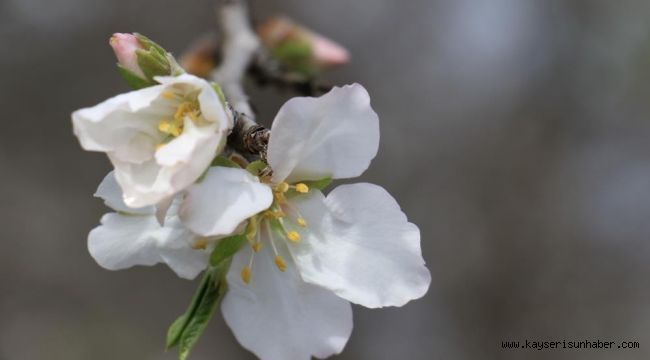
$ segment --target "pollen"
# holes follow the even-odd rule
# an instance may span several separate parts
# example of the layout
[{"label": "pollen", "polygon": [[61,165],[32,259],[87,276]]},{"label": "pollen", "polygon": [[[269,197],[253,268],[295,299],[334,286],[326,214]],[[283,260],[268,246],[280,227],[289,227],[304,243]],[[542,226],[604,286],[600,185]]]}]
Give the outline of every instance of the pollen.
[{"label": "pollen", "polygon": [[198,118],[198,110],[195,104],[188,102],[184,102],[179,105],[174,115],[174,119],[179,122],[182,122],[187,115],[192,121],[196,121]]},{"label": "pollen", "polygon": [[298,224],[302,227],[307,227],[307,223],[305,219],[301,217],[298,217],[300,218],[296,218],[298,219],[296,220]]},{"label": "pollen", "polygon": [[279,193],[284,193],[288,191],[289,189],[289,184],[285,182],[283,182],[279,184],[275,187],[276,191],[281,192]]},{"label": "pollen", "polygon": [[300,234],[296,231],[290,231],[287,233],[287,237],[290,241],[294,242],[298,242],[302,239],[301,238]]},{"label": "pollen", "polygon": [[275,258],[275,263],[279,270],[283,272],[286,271],[287,267],[287,265],[283,258],[279,255],[276,255]]},{"label": "pollen", "polygon": [[270,210],[265,212],[265,215],[270,218],[281,218],[286,216],[286,215],[283,211],[279,210],[275,210],[275,211]]},{"label": "pollen", "polygon": [[242,280],[247,284],[250,284],[252,277],[252,271],[250,266],[245,266],[242,270],[240,275],[241,275]]},{"label": "pollen", "polygon": [[173,92],[169,91],[166,91],[162,93],[162,97],[168,100],[171,100],[175,98],[176,96]]},{"label": "pollen", "polygon": [[251,245],[252,249],[256,252],[258,252],[262,249],[263,245],[262,243],[258,241]]},{"label": "pollen", "polygon": [[161,120],[158,125],[158,130],[162,132],[162,133],[169,134],[175,136],[179,136],[182,132],[182,128],[176,124],[175,124],[168,120]]},{"label": "pollen", "polygon": [[300,193],[305,193],[309,192],[309,188],[306,184],[302,183],[299,183],[295,185],[295,187],[296,191]]},{"label": "pollen", "polygon": [[203,250],[207,248],[208,243],[206,239],[200,238],[202,239],[199,239],[191,245],[192,249],[199,250],[199,249]]}]

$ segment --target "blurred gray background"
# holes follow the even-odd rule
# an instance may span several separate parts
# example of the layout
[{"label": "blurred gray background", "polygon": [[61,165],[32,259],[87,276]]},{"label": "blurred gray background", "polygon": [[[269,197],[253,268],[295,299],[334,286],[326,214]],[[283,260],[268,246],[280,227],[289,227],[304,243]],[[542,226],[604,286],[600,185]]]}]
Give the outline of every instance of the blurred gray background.
[{"label": "blurred gray background", "polygon": [[[379,156],[361,180],[381,184],[395,196],[412,221],[421,227],[423,253],[434,278],[427,296],[402,308],[371,310],[355,308],[355,330],[341,359],[644,359],[650,356],[650,15],[650,1],[419,0],[415,1],[335,0],[256,1],[252,2],[256,19],[282,12],[347,46],[354,57],[350,66],[327,75],[334,84],[360,82],[368,89],[381,120],[382,140]],[[175,359],[175,352],[163,352],[165,329],[185,308],[196,284],[179,279],[164,266],[109,272],[96,265],[86,250],[86,235],[107,209],[91,195],[111,166],[103,154],[83,152],[71,131],[70,113],[128,89],[116,72],[108,38],[114,32],[141,31],[178,55],[191,40],[214,27],[213,1],[0,0],[0,241],[0,359]],[[194,353],[193,359],[250,359],[217,314]],[[501,340],[639,341],[640,350],[501,350]],[[289,94],[250,89],[262,119],[270,120]]]}]

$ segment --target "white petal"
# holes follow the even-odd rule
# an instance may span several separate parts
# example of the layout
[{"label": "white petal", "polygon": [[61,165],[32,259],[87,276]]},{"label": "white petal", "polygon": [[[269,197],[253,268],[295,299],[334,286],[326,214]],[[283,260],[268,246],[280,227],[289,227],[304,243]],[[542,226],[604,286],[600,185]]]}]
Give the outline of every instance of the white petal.
[{"label": "white petal", "polygon": [[428,290],[431,278],[421,254],[419,228],[409,222],[397,203],[382,187],[361,182],[360,184],[344,185],[335,188],[326,198],[318,191],[311,191],[309,195],[296,197],[293,202],[307,221],[309,227],[302,231],[304,240],[289,247],[304,280],[330,289],[343,298],[366,307],[401,306],[411,300],[422,297]]},{"label": "white petal", "polygon": [[268,245],[254,258],[252,281],[247,286],[240,278],[240,270],[249,263],[250,248],[235,255],[227,277],[229,289],[222,303],[221,309],[225,320],[242,346],[250,350],[262,360],[309,360],[312,356],[323,358],[342,352],[352,330],[352,313],[350,304],[325,289],[303,282],[297,272],[293,263],[286,257],[288,266],[287,271],[283,273],[278,270],[273,263],[273,255]]},{"label": "white petal", "polygon": [[272,191],[269,186],[259,182],[258,178],[253,176],[245,170],[241,169],[221,167],[213,167],[208,170],[204,179],[187,190],[187,194],[180,211],[180,217],[184,224],[195,233],[206,236],[228,235],[232,233],[242,221],[268,208],[273,200]]},{"label": "white petal", "polygon": [[113,171],[110,171],[100,184],[94,196],[101,198],[104,200],[105,205],[116,211],[132,214],[152,214],[154,210],[152,206],[137,208],[133,208],[129,207],[124,203],[122,190],[116,180]]},{"label": "white petal", "polygon": [[90,253],[100,266],[110,270],[116,270],[128,268],[137,265],[151,266],[159,262],[160,258],[157,249],[157,242],[162,235],[159,224],[153,216],[127,216],[114,213],[109,213],[102,217],[100,226],[91,231],[88,238],[88,248]]},{"label": "white petal", "polygon": [[377,115],[370,106],[370,99],[366,90],[359,83],[340,88],[336,87],[326,94],[318,98],[298,97],[289,100],[282,106],[273,123],[268,148],[268,161],[272,168],[274,182],[286,181],[315,180],[327,177],[338,178],[347,178],[359,176],[367,168],[377,152],[379,141],[379,127]]},{"label": "white petal", "polygon": [[118,270],[127,268],[137,265],[151,266],[160,263],[166,263],[180,278],[193,279],[208,266],[209,258],[209,250],[198,250],[192,249],[192,244],[197,240],[196,236],[183,227],[175,213],[173,205],[169,212],[173,214],[167,216],[165,227],[161,227],[154,215],[126,215],[111,213],[104,215],[101,221],[101,225],[91,231],[88,238],[88,248],[90,253],[100,266],[110,270]]},{"label": "white petal", "polygon": [[128,153],[130,161],[141,162],[152,157],[155,144],[165,137],[157,131],[157,124],[162,116],[161,109],[150,106],[163,90],[163,85],[146,88],[119,95],[109,99],[93,107],[77,110],[72,115],[73,126],[74,132],[84,149],[93,151],[114,152],[123,156]]},{"label": "white petal", "polygon": [[[159,244],[159,253],[161,258],[179,277],[187,279],[193,279],[207,267],[209,262],[210,252],[209,248],[205,250],[193,249],[191,246],[197,239],[196,235],[192,234],[189,230],[183,227],[177,215],[168,215],[165,221],[166,235]],[[170,212],[175,211],[170,208]]]}]

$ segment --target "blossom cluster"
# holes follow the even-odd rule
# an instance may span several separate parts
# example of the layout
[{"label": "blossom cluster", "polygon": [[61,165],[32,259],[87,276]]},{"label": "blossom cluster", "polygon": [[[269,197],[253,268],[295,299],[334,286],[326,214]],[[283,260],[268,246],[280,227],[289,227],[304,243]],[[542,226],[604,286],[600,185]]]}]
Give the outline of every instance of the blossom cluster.
[{"label": "blossom cluster", "polygon": [[[222,280],[228,284],[220,304],[223,317],[241,344],[262,359],[308,359],[313,356],[321,358],[341,352],[352,332],[352,303],[371,308],[403,305],[426,294],[431,278],[421,254],[419,227],[409,222],[394,198],[382,187],[367,183],[343,184],[324,194],[331,180],[359,177],[369,166],[379,147],[379,118],[371,106],[368,91],[359,84],[336,87],[321,97],[295,97],[284,103],[273,120],[266,154],[260,160],[249,162],[229,148],[227,139],[233,127],[233,115],[217,85],[192,75],[182,73],[146,78],[155,83],[72,113],[74,132],[84,149],[106,153],[114,168],[101,182],[95,195],[114,211],[102,216],[101,224],[88,234],[88,251],[101,267],[112,270],[164,263],[181,278],[192,279],[217,265],[224,267]],[[129,35],[119,34],[111,40],[121,65],[137,76],[148,76],[134,56],[141,45]],[[224,255],[224,244],[237,244]],[[222,254],[228,261],[214,263]]]}]

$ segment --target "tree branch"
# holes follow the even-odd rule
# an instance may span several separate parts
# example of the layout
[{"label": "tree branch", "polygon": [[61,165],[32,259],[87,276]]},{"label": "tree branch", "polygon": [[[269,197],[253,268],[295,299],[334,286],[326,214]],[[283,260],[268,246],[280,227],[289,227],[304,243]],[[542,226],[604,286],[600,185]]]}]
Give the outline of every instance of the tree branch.
[{"label": "tree branch", "polygon": [[260,41],[251,26],[246,2],[242,0],[227,0],[217,11],[217,17],[221,27],[223,40],[221,52],[222,60],[220,64],[211,74],[211,79],[220,85],[233,111],[234,117],[234,127],[228,138],[228,144],[248,158],[258,155],[264,159],[266,155],[266,151],[269,135],[269,130],[256,123],[254,113],[243,88],[243,79],[250,63],[260,46]]}]

